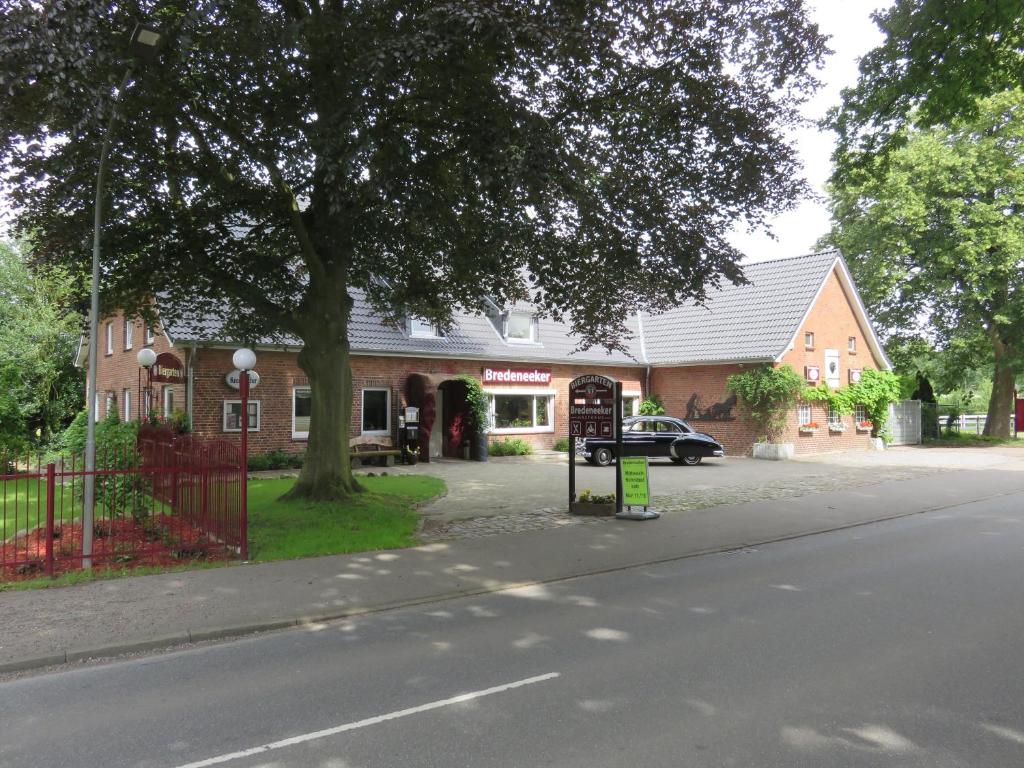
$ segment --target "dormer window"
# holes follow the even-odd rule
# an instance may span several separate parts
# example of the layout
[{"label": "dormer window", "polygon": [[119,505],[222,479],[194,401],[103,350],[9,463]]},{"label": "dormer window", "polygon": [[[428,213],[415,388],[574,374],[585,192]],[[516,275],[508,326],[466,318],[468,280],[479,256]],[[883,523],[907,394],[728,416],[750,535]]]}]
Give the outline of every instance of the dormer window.
[{"label": "dormer window", "polygon": [[412,317],[410,320],[410,336],[420,338],[442,338],[438,325],[421,317]]},{"label": "dormer window", "polygon": [[532,343],[537,341],[536,320],[532,314],[524,312],[510,312],[506,322],[506,340],[515,343]]}]

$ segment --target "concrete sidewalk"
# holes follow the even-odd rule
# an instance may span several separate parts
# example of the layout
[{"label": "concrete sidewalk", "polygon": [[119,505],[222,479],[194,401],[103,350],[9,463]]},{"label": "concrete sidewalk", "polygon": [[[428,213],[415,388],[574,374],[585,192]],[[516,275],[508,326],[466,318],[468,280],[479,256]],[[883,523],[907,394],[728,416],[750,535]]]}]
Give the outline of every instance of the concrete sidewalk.
[{"label": "concrete sidewalk", "polygon": [[413,549],[348,555],[100,581],[72,587],[0,593],[0,673],[73,661],[318,622],[379,610],[557,580],[701,554],[727,550],[948,507],[985,498],[1024,493],[1024,473],[975,469],[786,499],[671,513],[654,522],[607,521],[543,531],[437,543]]}]

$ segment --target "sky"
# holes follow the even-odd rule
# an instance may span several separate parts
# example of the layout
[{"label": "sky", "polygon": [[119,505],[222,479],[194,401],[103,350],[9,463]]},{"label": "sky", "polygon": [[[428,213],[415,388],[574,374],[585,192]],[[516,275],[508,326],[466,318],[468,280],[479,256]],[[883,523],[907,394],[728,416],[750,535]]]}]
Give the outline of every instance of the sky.
[{"label": "sky", "polygon": [[[805,199],[793,210],[768,221],[776,239],[772,239],[762,231],[748,232],[741,229],[733,232],[729,242],[745,254],[745,262],[760,261],[810,253],[816,240],[830,229],[830,218],[824,198],[826,182],[830,174],[835,137],[831,131],[822,131],[813,126],[797,130],[792,134],[804,166],[805,176],[819,199]],[[831,107],[839,103],[841,89],[856,84],[859,58],[881,43],[884,38],[870,17],[872,11],[892,5],[891,0],[806,0],[806,5],[823,33],[830,36],[829,47],[834,51],[818,74],[823,86],[803,108],[804,117],[820,120]]]}]

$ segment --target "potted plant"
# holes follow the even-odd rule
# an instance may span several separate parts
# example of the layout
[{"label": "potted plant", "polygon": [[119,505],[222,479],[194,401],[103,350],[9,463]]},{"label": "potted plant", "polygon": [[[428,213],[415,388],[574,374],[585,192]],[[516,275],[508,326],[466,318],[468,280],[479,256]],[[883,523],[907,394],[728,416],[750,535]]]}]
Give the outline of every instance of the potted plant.
[{"label": "potted plant", "polygon": [[813,421],[799,425],[798,430],[800,434],[813,434],[817,432],[819,428],[819,424]]},{"label": "potted plant", "polygon": [[420,454],[420,450],[418,446],[406,447],[405,459],[407,464],[412,465],[416,465],[418,462]]},{"label": "potted plant", "polygon": [[873,427],[873,422],[869,420],[863,420],[856,423],[856,431],[860,433],[870,433]]},{"label": "potted plant", "polygon": [[476,378],[468,375],[461,375],[456,378],[466,384],[466,398],[468,409],[468,426],[474,437],[471,441],[470,450],[471,457],[477,461],[487,461],[488,455],[488,438],[487,431],[489,419],[490,404],[488,395],[484,391],[482,385]]},{"label": "potted plant", "polygon": [[576,515],[599,516],[613,516],[616,510],[615,497],[614,493],[604,495],[594,494],[590,488],[584,490],[579,494],[578,498],[570,503],[570,513]]}]

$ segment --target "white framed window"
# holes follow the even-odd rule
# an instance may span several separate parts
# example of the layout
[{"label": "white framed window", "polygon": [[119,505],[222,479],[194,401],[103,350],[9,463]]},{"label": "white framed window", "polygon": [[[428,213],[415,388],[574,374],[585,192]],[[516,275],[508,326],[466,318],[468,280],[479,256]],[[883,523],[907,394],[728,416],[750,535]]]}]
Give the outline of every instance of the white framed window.
[{"label": "white framed window", "polygon": [[813,349],[815,345],[814,342],[815,341],[813,332],[807,331],[809,332],[805,332],[805,336],[804,343],[805,349]]},{"label": "white framed window", "polygon": [[151,390],[147,389],[142,391],[142,413],[147,416],[153,411],[152,404],[152,394]]},{"label": "white framed window", "polygon": [[148,324],[144,324],[144,344],[148,346],[153,344],[155,340],[155,333],[153,328]]},{"label": "white framed window", "polygon": [[131,390],[126,388],[122,390],[123,413],[123,419],[126,423],[132,420],[131,395]]},{"label": "white framed window", "polygon": [[866,406],[862,404],[855,405],[855,410],[854,415],[856,423],[859,425],[869,420],[868,419],[866,410]]},{"label": "white framed window", "polygon": [[515,343],[533,343],[537,341],[537,325],[535,317],[531,313],[521,312],[510,312],[506,321],[506,340]]},{"label": "white framed window", "polygon": [[162,406],[162,411],[164,418],[169,418],[173,415],[174,409],[174,393],[173,386],[169,385],[163,385],[161,394]]},{"label": "white framed window", "polygon": [[390,435],[390,405],[391,393],[389,388],[364,388],[362,392],[361,431],[362,435]]},{"label": "white framed window", "polygon": [[622,399],[622,416],[627,417],[639,415],[639,408],[641,397],[639,393],[624,393]]},{"label": "white framed window", "polygon": [[828,413],[828,423],[831,425],[842,425],[843,421],[842,415],[838,410],[831,406],[830,405]]},{"label": "white framed window", "polygon": [[848,339],[848,352],[851,354],[856,354],[857,350],[857,338],[854,336],[850,336]]},{"label": "white framed window", "polygon": [[488,392],[489,402],[491,433],[504,434],[522,432],[553,432],[554,392],[538,392],[518,391]]},{"label": "white framed window", "polygon": [[293,391],[292,416],[292,439],[308,439],[311,416],[311,389],[307,387],[294,387]]},{"label": "white framed window", "polygon": [[808,403],[801,403],[798,407],[798,422],[800,426],[806,425],[811,423],[813,418],[812,409],[811,405]]},{"label": "white framed window", "polygon": [[[225,400],[223,404],[223,432],[241,432],[241,400]],[[261,401],[251,399],[248,403],[248,431],[260,431],[261,411]]]},{"label": "white framed window", "polygon": [[[104,411],[105,415],[109,417],[112,413],[116,413],[116,395],[112,392],[107,392],[105,398],[105,409]],[[97,421],[99,415],[97,407]]]},{"label": "white framed window", "polygon": [[124,318],[123,325],[123,330],[124,348],[126,351],[133,349],[133,340],[134,322],[128,318]]},{"label": "white framed window", "polygon": [[437,325],[426,319],[419,317],[412,317],[410,320],[410,336],[421,338],[444,338]]},{"label": "white framed window", "polygon": [[105,352],[108,356],[113,354],[113,323],[109,322],[105,326]]}]

